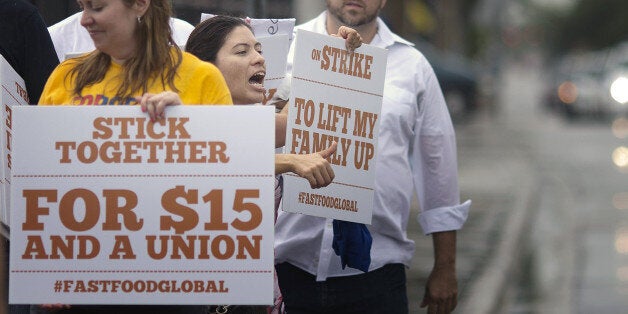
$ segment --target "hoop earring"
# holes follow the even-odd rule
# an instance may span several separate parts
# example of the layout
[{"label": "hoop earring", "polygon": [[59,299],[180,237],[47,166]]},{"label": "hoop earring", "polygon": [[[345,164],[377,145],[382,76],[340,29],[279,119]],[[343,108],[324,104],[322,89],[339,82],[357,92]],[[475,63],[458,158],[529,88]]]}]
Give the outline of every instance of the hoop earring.
[{"label": "hoop earring", "polygon": [[142,17],[141,16],[137,16],[137,20],[138,24],[141,24]]}]

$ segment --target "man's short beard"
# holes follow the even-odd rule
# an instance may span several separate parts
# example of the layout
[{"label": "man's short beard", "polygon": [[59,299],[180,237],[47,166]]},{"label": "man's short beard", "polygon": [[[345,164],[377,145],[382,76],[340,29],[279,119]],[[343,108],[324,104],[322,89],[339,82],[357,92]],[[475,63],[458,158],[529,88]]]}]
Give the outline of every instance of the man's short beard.
[{"label": "man's short beard", "polygon": [[351,27],[358,27],[370,23],[377,18],[378,14],[379,14],[379,10],[371,15],[367,15],[362,18],[354,18],[348,15],[343,15],[342,9],[331,8],[330,6],[327,6],[328,11],[340,21],[343,25]]}]

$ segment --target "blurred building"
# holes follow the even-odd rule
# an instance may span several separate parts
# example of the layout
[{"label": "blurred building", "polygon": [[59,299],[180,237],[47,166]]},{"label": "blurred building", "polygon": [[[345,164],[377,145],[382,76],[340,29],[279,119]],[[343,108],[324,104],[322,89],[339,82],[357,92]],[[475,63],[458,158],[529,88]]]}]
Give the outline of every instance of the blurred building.
[{"label": "blurred building", "polygon": [[223,14],[243,17],[264,18],[282,18],[293,17],[292,8],[292,0],[214,0],[210,1],[204,0],[172,0],[176,16],[189,22],[195,26],[199,21],[201,13]]},{"label": "blurred building", "polygon": [[[171,0],[175,12],[175,16],[189,22],[195,26],[199,21],[201,13],[226,14],[245,17],[247,16],[257,18],[282,18],[293,17],[297,18],[297,22],[304,21],[315,16],[323,10],[325,5],[323,0],[221,0]],[[52,25],[80,10],[76,0],[26,0],[38,7],[41,15],[48,26]]]},{"label": "blurred building", "polygon": [[[477,78],[473,67],[465,57],[468,53],[470,29],[469,24],[470,10],[476,3],[490,0],[397,0],[387,2],[381,16],[394,32],[411,41],[415,42],[418,48],[424,52],[432,64],[443,89],[446,98],[451,106],[450,111],[453,116],[473,111],[476,106]],[[170,0],[174,7],[174,16],[195,25],[200,21],[201,13],[222,14],[244,17],[259,18],[296,18],[297,25],[315,17],[325,9],[325,1],[321,0]],[[75,0],[29,0],[38,7],[47,24],[51,25],[80,10]]]},{"label": "blurred building", "polygon": [[[464,31],[461,2],[457,0],[405,0],[401,1],[388,1],[382,16],[394,31],[405,37],[415,34],[419,34],[441,48],[460,51],[464,36]],[[196,25],[199,21],[201,13],[226,14],[243,17],[266,18],[280,18],[295,17],[298,23],[304,22],[316,16],[325,9],[325,1],[321,0],[172,0],[175,16]],[[39,8],[40,12],[48,26],[52,25],[78,11],[79,7],[76,0],[28,0]]]}]

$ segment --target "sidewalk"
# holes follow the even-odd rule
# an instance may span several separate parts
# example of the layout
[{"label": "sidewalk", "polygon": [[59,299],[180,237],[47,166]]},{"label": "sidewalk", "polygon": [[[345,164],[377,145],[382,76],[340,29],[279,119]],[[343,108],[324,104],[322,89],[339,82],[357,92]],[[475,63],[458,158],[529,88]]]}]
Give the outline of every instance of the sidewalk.
[{"label": "sidewalk", "polygon": [[[461,192],[461,202],[469,199],[473,201],[467,222],[462,230],[458,231],[457,252],[457,267],[459,298],[457,313],[474,314],[498,313],[499,304],[507,290],[506,285],[517,264],[524,234],[532,212],[530,202],[534,201],[534,181],[536,176],[523,144],[517,142],[517,136],[511,136],[508,129],[486,115],[481,114],[467,124],[456,126],[458,145],[459,181]],[[433,252],[431,237],[423,235],[417,222],[411,220],[408,227],[408,236],[416,241],[417,247],[411,269],[407,272],[410,313],[426,313],[425,309],[419,308],[424,292],[424,286],[433,263]],[[416,201],[413,207],[412,218],[419,214]]]}]

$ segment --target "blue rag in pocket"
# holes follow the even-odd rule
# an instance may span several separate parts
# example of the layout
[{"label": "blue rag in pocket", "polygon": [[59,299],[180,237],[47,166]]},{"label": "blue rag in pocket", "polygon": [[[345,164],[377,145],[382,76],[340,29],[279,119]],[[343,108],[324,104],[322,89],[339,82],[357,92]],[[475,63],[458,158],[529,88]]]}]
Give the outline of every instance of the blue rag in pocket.
[{"label": "blue rag in pocket", "polygon": [[334,234],[332,246],[336,255],[340,256],[343,270],[347,266],[360,270],[364,272],[368,272],[371,260],[370,254],[372,242],[372,238],[368,229],[364,224],[338,220],[333,220],[333,232]]}]

